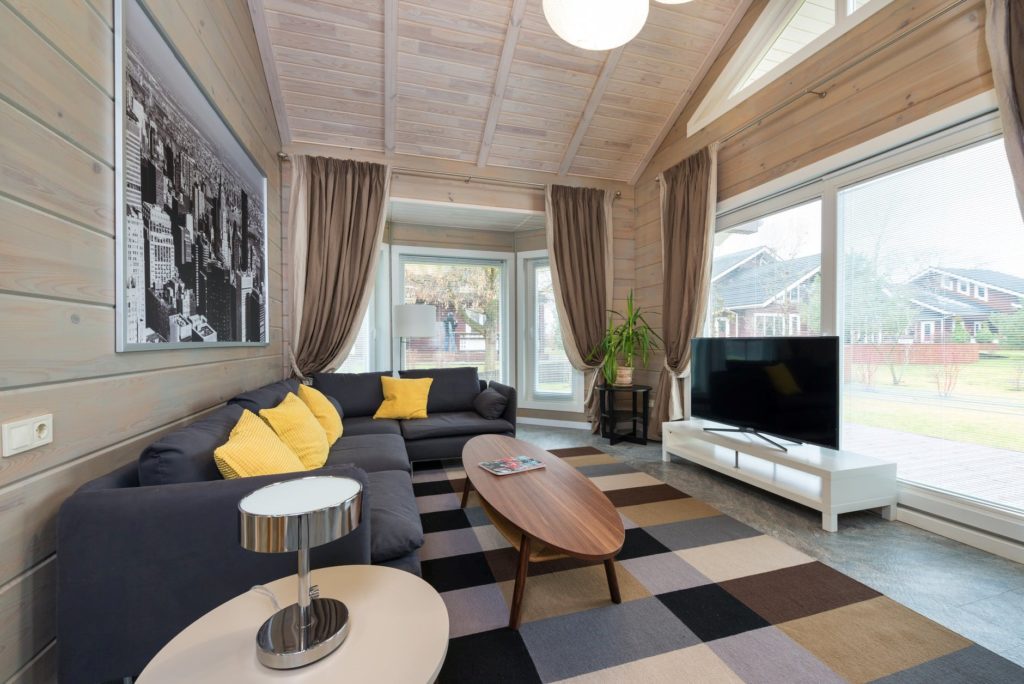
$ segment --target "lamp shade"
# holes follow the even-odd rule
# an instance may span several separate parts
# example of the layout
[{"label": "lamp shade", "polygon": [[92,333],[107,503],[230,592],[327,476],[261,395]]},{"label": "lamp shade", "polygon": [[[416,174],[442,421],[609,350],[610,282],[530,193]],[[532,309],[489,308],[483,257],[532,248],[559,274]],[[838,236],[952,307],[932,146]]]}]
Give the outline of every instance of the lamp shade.
[{"label": "lamp shade", "polygon": [[432,305],[418,304],[402,304],[394,306],[393,319],[393,334],[397,337],[409,338],[424,337],[433,337],[435,333],[436,317],[436,307]]},{"label": "lamp shade", "polygon": [[649,9],[649,0],[543,0],[543,12],[551,28],[560,38],[577,47],[590,50],[609,50],[625,44],[638,34],[647,20]]}]

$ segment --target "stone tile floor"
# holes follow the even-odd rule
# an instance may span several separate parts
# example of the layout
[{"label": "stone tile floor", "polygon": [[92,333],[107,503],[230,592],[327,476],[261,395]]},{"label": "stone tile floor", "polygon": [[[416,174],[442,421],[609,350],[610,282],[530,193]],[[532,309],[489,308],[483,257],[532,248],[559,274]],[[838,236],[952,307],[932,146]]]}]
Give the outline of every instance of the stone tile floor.
[{"label": "stone tile floor", "polygon": [[1024,566],[900,522],[888,522],[870,512],[845,514],[840,517],[840,532],[831,534],[820,529],[820,513],[679,459],[663,464],[659,442],[644,447],[625,443],[610,447],[607,441],[582,430],[519,425],[519,437],[547,448],[592,445],[714,506],[726,514],[779,539],[1024,667]]}]

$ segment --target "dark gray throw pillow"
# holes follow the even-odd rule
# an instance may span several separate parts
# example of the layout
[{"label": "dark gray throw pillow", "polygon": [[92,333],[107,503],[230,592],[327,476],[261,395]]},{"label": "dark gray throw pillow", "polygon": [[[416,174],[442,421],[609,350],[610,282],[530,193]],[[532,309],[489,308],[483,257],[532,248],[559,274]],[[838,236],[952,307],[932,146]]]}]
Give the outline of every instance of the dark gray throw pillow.
[{"label": "dark gray throw pillow", "polygon": [[495,419],[500,418],[503,414],[507,405],[507,398],[495,389],[488,388],[478,394],[473,403],[474,408],[478,414],[487,419]]}]

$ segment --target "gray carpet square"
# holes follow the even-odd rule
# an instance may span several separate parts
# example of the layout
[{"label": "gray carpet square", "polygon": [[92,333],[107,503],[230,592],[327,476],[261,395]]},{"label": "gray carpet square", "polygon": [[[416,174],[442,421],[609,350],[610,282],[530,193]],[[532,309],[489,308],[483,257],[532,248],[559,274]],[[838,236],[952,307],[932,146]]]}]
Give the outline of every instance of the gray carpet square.
[{"label": "gray carpet square", "polygon": [[760,532],[730,517],[723,515],[663,524],[645,528],[648,533],[671,550],[681,550],[758,536]]}]

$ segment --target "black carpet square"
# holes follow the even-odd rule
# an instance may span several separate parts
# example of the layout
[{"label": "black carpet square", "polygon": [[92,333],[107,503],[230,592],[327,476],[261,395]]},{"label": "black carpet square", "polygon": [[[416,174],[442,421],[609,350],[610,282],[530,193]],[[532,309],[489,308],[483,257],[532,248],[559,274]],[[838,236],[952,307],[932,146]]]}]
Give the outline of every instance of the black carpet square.
[{"label": "black carpet square", "polygon": [[767,626],[771,624],[716,584],[710,584],[660,595],[656,597],[694,632],[702,641],[707,642]]},{"label": "black carpet square", "polygon": [[450,639],[445,662],[436,681],[442,683],[487,682],[491,684],[539,684],[541,680],[519,632],[506,628]]},{"label": "black carpet square", "polygon": [[[453,493],[455,491],[450,480],[443,480],[420,482],[414,482],[413,487],[414,493],[416,497]],[[459,492],[461,495],[461,488]]]},{"label": "black carpet square", "polygon": [[641,528],[625,529],[625,541],[622,549],[615,559],[621,561],[651,555],[669,552],[669,548],[665,546]]},{"label": "black carpet square", "polygon": [[460,589],[494,583],[496,581],[484,553],[473,553],[421,561],[421,567],[423,579],[433,586],[439,593]]},{"label": "black carpet square", "polygon": [[473,526],[463,509],[456,509],[454,510],[448,510],[422,513],[420,517],[424,533],[440,532],[467,528]]}]

